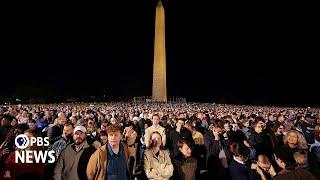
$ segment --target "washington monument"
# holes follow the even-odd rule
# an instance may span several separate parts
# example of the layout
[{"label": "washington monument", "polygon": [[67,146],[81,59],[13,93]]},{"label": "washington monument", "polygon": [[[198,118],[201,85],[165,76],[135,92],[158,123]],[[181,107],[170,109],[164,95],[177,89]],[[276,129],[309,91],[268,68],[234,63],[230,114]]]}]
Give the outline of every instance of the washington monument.
[{"label": "washington monument", "polygon": [[159,0],[156,7],[155,28],[154,49],[154,53],[153,74],[153,79],[152,96],[152,100],[158,102],[167,102],[167,97],[166,76],[166,60],[165,39],[165,15],[164,8],[162,4],[161,0]]}]

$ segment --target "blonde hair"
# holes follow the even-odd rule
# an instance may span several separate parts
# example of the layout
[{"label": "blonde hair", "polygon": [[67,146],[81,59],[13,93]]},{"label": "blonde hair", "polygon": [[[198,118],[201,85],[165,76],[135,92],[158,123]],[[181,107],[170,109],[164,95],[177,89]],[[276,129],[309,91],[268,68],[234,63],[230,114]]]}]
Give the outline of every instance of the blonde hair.
[{"label": "blonde hair", "polygon": [[291,133],[295,133],[297,135],[298,139],[298,148],[301,149],[308,149],[307,141],[306,140],[303,135],[299,132],[295,130],[290,130],[284,137],[284,144],[287,144],[288,142],[288,135]]},{"label": "blonde hair", "polygon": [[295,160],[297,165],[301,167],[301,166],[305,166],[308,165],[308,159],[307,154],[302,153],[298,152],[295,152],[293,156]]}]

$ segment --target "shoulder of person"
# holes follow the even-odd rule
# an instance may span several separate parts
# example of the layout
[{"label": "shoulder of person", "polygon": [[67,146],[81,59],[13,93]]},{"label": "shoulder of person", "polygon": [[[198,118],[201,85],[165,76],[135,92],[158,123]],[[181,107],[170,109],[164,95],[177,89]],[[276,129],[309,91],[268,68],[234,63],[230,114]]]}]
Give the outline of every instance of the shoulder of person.
[{"label": "shoulder of person", "polygon": [[106,152],[107,150],[106,145],[104,145],[96,149],[94,153],[97,153],[98,154],[102,152]]},{"label": "shoulder of person", "polygon": [[147,149],[144,153],[145,156],[151,156],[152,154],[152,150],[151,149]]},{"label": "shoulder of person", "polygon": [[188,162],[195,163],[197,163],[197,159],[194,157],[190,157],[189,159],[188,157]]},{"label": "shoulder of person", "polygon": [[150,130],[151,132],[151,126],[149,127],[146,129],[145,128],[145,133],[147,133],[148,131],[148,134]]},{"label": "shoulder of person", "polygon": [[162,150],[162,152],[166,155],[170,156],[170,151],[165,149],[166,150]]},{"label": "shoulder of person", "polygon": [[294,171],[296,173],[294,174],[299,174],[303,176],[304,178],[309,179],[307,178],[311,177],[315,179],[316,179],[312,173],[305,169],[299,168]]},{"label": "shoulder of person", "polygon": [[92,154],[97,150],[93,145],[89,145],[86,149],[85,147],[86,152],[88,152]]},{"label": "shoulder of person", "polygon": [[73,149],[72,148],[73,142],[72,144],[68,144],[64,149],[62,149],[59,156],[61,156],[65,154],[67,152]]}]

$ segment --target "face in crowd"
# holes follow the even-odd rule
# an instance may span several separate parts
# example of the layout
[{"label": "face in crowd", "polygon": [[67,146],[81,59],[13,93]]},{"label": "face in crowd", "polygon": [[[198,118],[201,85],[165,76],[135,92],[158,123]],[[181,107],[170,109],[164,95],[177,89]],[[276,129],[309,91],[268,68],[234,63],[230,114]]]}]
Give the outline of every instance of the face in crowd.
[{"label": "face in crowd", "polygon": [[86,134],[84,132],[80,131],[76,131],[73,136],[74,143],[77,145],[78,145],[82,144],[85,140],[86,138]]},{"label": "face in crowd", "polygon": [[73,133],[73,131],[74,129],[72,125],[66,125],[68,126],[64,126],[63,133],[63,135],[62,136],[66,138],[70,137]]},{"label": "face in crowd", "polygon": [[122,135],[120,131],[118,130],[114,131],[108,132],[108,138],[107,138],[110,145],[111,146],[116,146],[120,144],[120,140],[122,139]]},{"label": "face in crowd", "polygon": [[154,126],[160,125],[159,124],[160,120],[159,116],[153,116],[152,118],[152,122]]},{"label": "face in crowd", "polygon": [[157,133],[153,133],[151,137],[152,143],[153,148],[159,148],[160,147],[162,143],[162,139],[161,135]]},{"label": "face in crowd", "polygon": [[299,138],[297,134],[294,132],[289,132],[287,136],[287,140],[288,144],[292,146],[296,146],[298,143],[298,138]]},{"label": "face in crowd", "polygon": [[179,150],[182,154],[184,157],[190,157],[192,152],[190,147],[185,143],[183,143],[182,147],[179,148]]},{"label": "face in crowd", "polygon": [[108,143],[108,136],[107,135],[104,135],[100,136],[100,138],[102,145],[104,145]]},{"label": "face in crowd", "polygon": [[62,112],[61,111],[58,115],[58,122],[60,125],[64,125],[66,123],[66,119],[67,119],[65,114]]}]

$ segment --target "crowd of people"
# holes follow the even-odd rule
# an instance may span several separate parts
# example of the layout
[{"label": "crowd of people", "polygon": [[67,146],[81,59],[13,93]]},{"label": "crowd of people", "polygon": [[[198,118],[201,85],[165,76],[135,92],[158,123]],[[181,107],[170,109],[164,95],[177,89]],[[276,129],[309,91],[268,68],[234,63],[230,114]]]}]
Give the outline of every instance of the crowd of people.
[{"label": "crowd of people", "polygon": [[[74,180],[83,179],[114,180],[147,179],[161,180],[170,179],[176,180],[215,179],[251,180],[288,179],[320,179],[320,109],[312,108],[245,106],[233,105],[194,103],[125,103],[80,104],[16,105],[0,107],[0,179],[35,179]],[[55,163],[15,163],[15,152],[27,150],[40,151],[54,151]],[[25,149],[18,149],[15,144],[15,138],[20,134],[24,134],[29,137],[48,137],[50,146],[42,146],[30,145]]]}]

